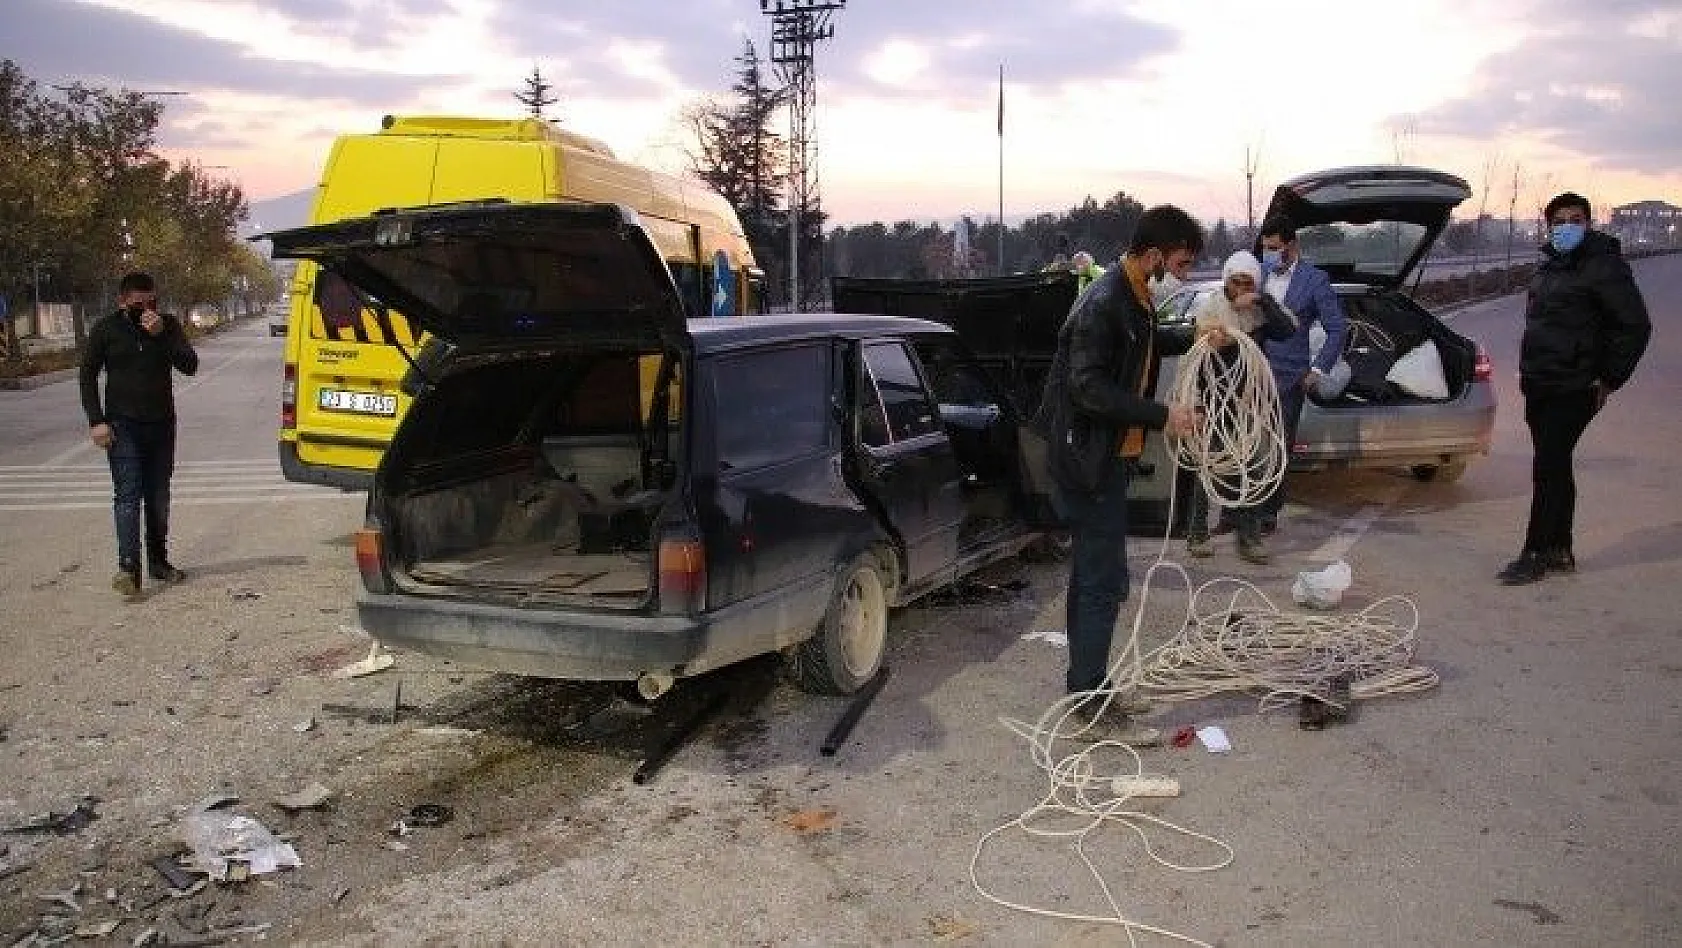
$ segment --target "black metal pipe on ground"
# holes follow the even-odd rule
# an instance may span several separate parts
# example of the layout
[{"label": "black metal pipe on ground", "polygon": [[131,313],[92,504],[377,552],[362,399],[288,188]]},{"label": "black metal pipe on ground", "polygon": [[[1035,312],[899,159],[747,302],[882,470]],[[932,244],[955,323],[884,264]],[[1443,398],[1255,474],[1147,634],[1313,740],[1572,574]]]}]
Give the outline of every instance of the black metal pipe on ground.
[{"label": "black metal pipe on ground", "polygon": [[845,741],[863,714],[881,691],[889,675],[889,668],[884,664],[877,673],[854,697],[846,710],[836,723],[822,744],[820,749],[823,756],[834,756]]}]

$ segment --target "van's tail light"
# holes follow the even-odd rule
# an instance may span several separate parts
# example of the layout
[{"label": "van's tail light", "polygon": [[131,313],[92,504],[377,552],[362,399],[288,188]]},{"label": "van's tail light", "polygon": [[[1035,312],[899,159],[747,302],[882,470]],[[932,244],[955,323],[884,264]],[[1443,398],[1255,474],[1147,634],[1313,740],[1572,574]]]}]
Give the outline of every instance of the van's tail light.
[{"label": "van's tail light", "polygon": [[1492,380],[1493,372],[1492,363],[1486,351],[1480,343],[1476,347],[1476,352],[1472,375],[1472,381],[1477,382],[1488,382]]},{"label": "van's tail light", "polygon": [[356,564],[365,588],[372,593],[389,593],[392,588],[389,574],[384,564],[384,532],[378,528],[362,528],[353,533]]},{"label": "van's tail light", "polygon": [[285,430],[292,430],[296,428],[297,420],[297,399],[298,393],[297,368],[295,364],[285,363],[281,396],[281,427]]},{"label": "van's tail light", "polygon": [[699,538],[692,534],[669,534],[661,538],[658,550],[658,576],[659,608],[662,613],[690,615],[701,611],[705,604],[706,584],[705,549]]}]

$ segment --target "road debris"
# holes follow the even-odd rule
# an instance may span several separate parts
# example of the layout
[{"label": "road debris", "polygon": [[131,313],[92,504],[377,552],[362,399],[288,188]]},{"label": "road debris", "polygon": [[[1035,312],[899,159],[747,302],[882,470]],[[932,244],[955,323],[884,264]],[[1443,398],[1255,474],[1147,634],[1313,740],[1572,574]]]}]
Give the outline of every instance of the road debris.
[{"label": "road debris", "polygon": [[1230,741],[1223,728],[1213,725],[1197,729],[1197,736],[1199,740],[1210,753],[1221,754],[1229,752],[1232,748]]},{"label": "road debris", "polygon": [[121,920],[108,920],[98,923],[87,923],[77,927],[73,933],[77,938],[101,938],[108,937],[114,933],[121,924]]},{"label": "road debris", "polygon": [[162,876],[171,890],[179,892],[184,892],[192,888],[195,884],[203,881],[201,877],[196,876],[180,865],[173,855],[158,856],[150,861],[149,865]]},{"label": "road debris", "polygon": [[217,811],[200,811],[188,814],[183,823],[182,836],[192,851],[195,867],[217,881],[230,881],[230,874],[264,875],[281,869],[301,867],[302,863],[293,847],[279,840],[262,823],[248,816]]},{"label": "road debris", "polygon": [[272,801],[275,806],[290,813],[301,810],[321,808],[335,796],[332,790],[319,783],[313,783],[295,792],[277,797]]},{"label": "road debris", "polygon": [[81,914],[82,908],[75,898],[82,893],[82,885],[78,880],[70,889],[57,892],[45,892],[38,895],[40,901],[51,903],[66,908],[71,914]]},{"label": "road debris", "polygon": [[439,804],[419,804],[412,807],[407,819],[403,822],[412,827],[437,827],[445,825],[452,821],[455,815],[452,807]]},{"label": "road debris", "polygon": [[363,677],[374,674],[392,667],[395,661],[394,656],[383,651],[381,646],[376,642],[372,646],[367,656],[360,660],[341,667],[331,672],[330,677],[337,679],[349,679]]},{"label": "road debris", "polygon": [[961,940],[976,934],[978,930],[977,926],[956,916],[936,915],[926,919],[932,937],[939,942],[949,942]]},{"label": "road debris", "polygon": [[77,833],[99,817],[94,808],[99,801],[97,797],[89,795],[82,797],[72,810],[64,813],[51,811],[25,823],[0,829],[0,834],[50,833],[61,836]]},{"label": "road debris", "polygon": [[831,806],[820,808],[796,811],[783,819],[783,823],[803,835],[808,835],[828,831],[833,827],[838,815],[837,810]]},{"label": "road debris", "polygon": [[254,601],[262,598],[262,594],[248,587],[238,586],[232,586],[228,588],[228,596],[234,601]]},{"label": "road debris", "polygon": [[294,732],[302,734],[315,730],[317,721],[312,715],[294,724],[292,728]]}]

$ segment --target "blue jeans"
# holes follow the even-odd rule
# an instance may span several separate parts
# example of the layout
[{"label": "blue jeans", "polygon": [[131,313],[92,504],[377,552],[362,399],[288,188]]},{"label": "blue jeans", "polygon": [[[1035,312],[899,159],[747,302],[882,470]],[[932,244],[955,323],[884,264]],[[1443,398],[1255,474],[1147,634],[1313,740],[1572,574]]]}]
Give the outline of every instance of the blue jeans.
[{"label": "blue jeans", "polygon": [[147,561],[154,564],[166,561],[170,497],[170,481],[173,471],[176,427],[174,419],[152,423],[112,417],[108,422],[114,435],[108,456],[114,488],[114,513],[119,569],[138,572],[140,564],[140,531],[142,508],[144,513]]},{"label": "blue jeans", "polygon": [[1127,520],[1127,494],[1131,468],[1118,458],[1102,490],[1092,494],[1062,492],[1061,498],[1072,533],[1072,553],[1066,600],[1066,632],[1071,655],[1065,684],[1070,693],[1100,688],[1106,681],[1114,626],[1122,604],[1128,597],[1130,580],[1126,552]]}]

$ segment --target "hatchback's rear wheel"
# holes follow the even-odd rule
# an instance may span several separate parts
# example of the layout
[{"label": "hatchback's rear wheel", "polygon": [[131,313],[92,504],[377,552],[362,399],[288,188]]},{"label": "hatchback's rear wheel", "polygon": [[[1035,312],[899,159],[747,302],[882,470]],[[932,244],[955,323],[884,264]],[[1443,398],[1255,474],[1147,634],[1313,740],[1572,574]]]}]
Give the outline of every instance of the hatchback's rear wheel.
[{"label": "hatchback's rear wheel", "polygon": [[853,561],[842,574],[823,621],[815,635],[797,646],[792,657],[792,676],[801,688],[819,694],[846,695],[855,692],[874,677],[881,666],[886,644],[888,612],[886,586],[880,566],[874,556],[865,553]]},{"label": "hatchback's rear wheel", "polygon": [[1416,465],[1411,468],[1412,475],[1421,482],[1449,483],[1456,481],[1466,472],[1467,462],[1463,460],[1456,460],[1438,465]]}]

